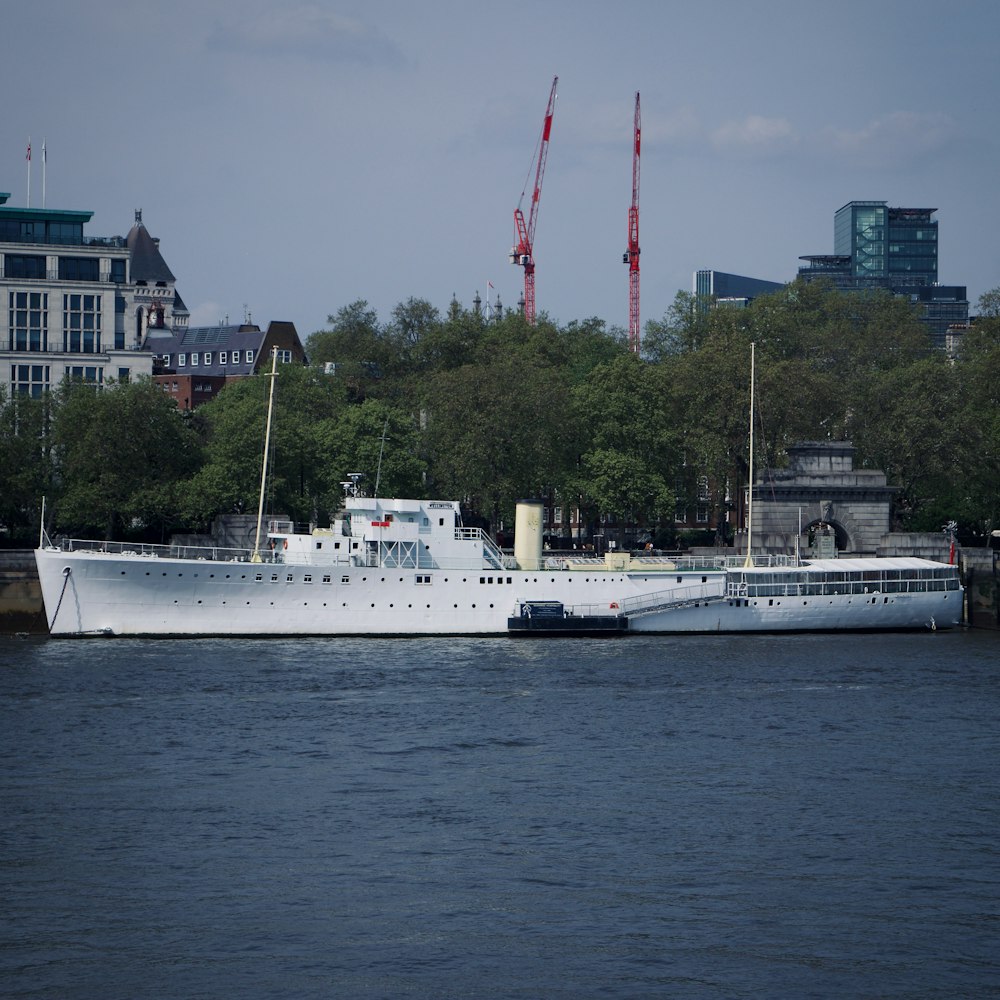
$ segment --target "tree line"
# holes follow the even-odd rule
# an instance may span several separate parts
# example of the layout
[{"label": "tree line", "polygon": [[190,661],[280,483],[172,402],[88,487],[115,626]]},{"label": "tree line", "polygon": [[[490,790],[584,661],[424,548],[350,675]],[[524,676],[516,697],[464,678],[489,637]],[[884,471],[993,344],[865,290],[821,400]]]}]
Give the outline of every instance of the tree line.
[{"label": "tree line", "polygon": [[[532,327],[515,311],[490,319],[453,301],[444,315],[426,301],[410,298],[383,323],[364,300],[343,307],[305,343],[310,366],[279,365],[267,502],[296,521],[324,523],[337,508],[347,474],[362,471],[381,495],[461,499],[471,518],[491,528],[510,522],[517,499],[544,496],[591,519],[607,513],[671,542],[675,508],[694,503],[707,480],[716,520],[747,480],[750,343],[757,349],[757,466],[781,467],[787,446],[803,440],[853,440],[857,466],[883,469],[899,491],[894,513],[898,528],[935,531],[954,519],[968,543],[1000,525],[1000,288],[981,297],[980,315],[953,358],[934,348],[912,305],[885,292],[843,293],[818,284],[793,283],[742,308],[712,305],[680,292],[666,315],[645,325],[642,358],[628,351],[626,333],[595,318],[558,325],[542,314]],[[95,387],[70,381],[43,398],[0,395],[0,523],[10,544],[37,537],[41,496],[48,497],[46,522],[50,532],[163,541],[175,532],[205,530],[218,513],[256,512],[269,379],[262,376],[230,383],[214,400],[186,414],[150,379]]]}]

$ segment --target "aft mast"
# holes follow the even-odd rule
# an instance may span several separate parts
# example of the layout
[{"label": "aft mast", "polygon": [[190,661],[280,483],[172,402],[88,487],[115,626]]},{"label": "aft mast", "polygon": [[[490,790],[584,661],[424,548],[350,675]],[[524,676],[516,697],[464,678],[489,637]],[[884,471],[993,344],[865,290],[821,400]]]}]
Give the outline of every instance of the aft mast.
[{"label": "aft mast", "polygon": [[747,549],[744,567],[753,567],[752,548],[753,485],[754,481],[754,419],[755,397],[755,343],[751,341],[751,366],[750,389],[749,452],[748,495],[747,528]]}]

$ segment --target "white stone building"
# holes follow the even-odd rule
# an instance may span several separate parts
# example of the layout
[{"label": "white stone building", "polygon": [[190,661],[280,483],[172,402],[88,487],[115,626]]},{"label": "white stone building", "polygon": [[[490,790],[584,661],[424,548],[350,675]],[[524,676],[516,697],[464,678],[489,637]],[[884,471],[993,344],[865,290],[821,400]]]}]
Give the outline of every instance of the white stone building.
[{"label": "white stone building", "polygon": [[188,313],[175,288],[175,279],[160,254],[157,241],[145,230],[139,211],[127,237],[85,237],[83,226],[91,220],[92,212],[8,206],[9,194],[0,193],[0,383],[7,393],[37,396],[57,387],[65,377],[78,378],[97,384],[152,374],[152,354],[146,345],[150,328],[187,327]]}]

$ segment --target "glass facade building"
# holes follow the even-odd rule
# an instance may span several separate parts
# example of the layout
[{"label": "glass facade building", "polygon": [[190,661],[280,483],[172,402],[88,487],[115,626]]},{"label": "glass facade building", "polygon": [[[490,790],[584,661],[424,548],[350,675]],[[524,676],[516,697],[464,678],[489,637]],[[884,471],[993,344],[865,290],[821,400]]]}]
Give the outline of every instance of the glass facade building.
[{"label": "glass facade building", "polygon": [[930,329],[936,344],[943,347],[948,325],[968,322],[968,305],[965,286],[938,286],[938,222],[933,217],[935,208],[892,208],[884,201],[851,201],[836,211],[834,219],[834,254],[804,256],[805,265],[799,268],[798,276],[805,281],[825,279],[841,290],[887,289],[898,295],[904,295],[920,306],[922,318]]},{"label": "glass facade building", "polygon": [[708,269],[695,271],[693,278],[693,294],[703,303],[711,299],[739,304],[746,304],[757,296],[780,290],[785,286],[781,283]]},{"label": "glass facade building", "polygon": [[836,211],[834,223],[834,255],[850,258],[850,274],[860,287],[871,284],[880,287],[921,287],[937,283],[938,222],[932,218],[935,208],[891,208],[885,202],[867,201],[853,201]]}]

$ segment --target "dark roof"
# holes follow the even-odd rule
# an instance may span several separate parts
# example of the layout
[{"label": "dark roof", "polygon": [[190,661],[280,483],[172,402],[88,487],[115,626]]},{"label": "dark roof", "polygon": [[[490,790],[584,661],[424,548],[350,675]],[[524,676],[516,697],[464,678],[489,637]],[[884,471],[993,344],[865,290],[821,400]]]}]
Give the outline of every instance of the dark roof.
[{"label": "dark roof", "polygon": [[[175,331],[166,336],[150,337],[147,343],[153,354],[170,357],[169,368],[179,374],[210,376],[216,375],[235,376],[253,374],[266,334],[253,324],[204,327],[196,327]],[[185,366],[179,366],[179,354],[185,354]],[[220,363],[220,353],[224,353],[228,356],[225,364]],[[192,354],[198,355],[198,365],[192,365]],[[204,363],[206,353],[210,354],[212,361],[208,364]],[[246,351],[252,352],[252,360],[247,362]]]},{"label": "dark roof", "polygon": [[160,253],[157,241],[152,238],[141,221],[136,221],[125,240],[131,255],[131,277],[133,281],[160,282],[174,282],[175,278]]}]

